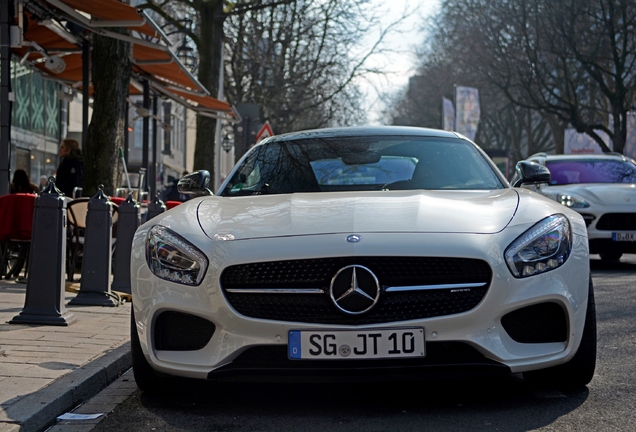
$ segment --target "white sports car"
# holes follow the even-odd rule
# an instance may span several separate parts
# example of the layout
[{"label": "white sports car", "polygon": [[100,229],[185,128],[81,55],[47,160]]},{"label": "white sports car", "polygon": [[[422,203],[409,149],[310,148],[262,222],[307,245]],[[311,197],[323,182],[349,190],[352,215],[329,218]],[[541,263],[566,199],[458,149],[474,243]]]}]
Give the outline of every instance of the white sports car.
[{"label": "white sports car", "polygon": [[[429,129],[389,127],[327,129],[292,133],[266,139],[246,153],[214,196],[207,188],[210,174],[202,170],[180,179],[180,191],[196,197],[146,222],[135,232],[131,261],[133,308],[131,334],[134,375],[140,389],[150,391],[161,388],[173,376],[213,380],[270,378],[368,380],[431,377],[441,373],[522,373],[525,378],[558,385],[584,386],[593,378],[596,353],[596,320],[585,222],[580,214],[529,190],[512,188],[481,148],[457,133]],[[550,172],[539,164],[523,162],[516,166],[522,183],[546,182]]]},{"label": "white sports car", "polygon": [[602,260],[611,261],[618,261],[624,253],[636,254],[636,161],[621,154],[600,154],[550,155],[541,153],[530,156],[527,160],[547,166],[551,173],[550,182],[533,186],[536,191],[580,213],[586,221],[591,254],[599,254]]}]

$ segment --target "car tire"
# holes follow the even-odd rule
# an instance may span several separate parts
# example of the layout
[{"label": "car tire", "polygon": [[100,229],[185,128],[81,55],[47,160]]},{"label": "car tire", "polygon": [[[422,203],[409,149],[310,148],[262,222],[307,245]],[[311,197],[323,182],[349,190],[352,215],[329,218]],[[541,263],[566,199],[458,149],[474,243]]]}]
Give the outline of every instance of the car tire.
[{"label": "car tire", "polygon": [[599,254],[602,261],[619,261],[622,256],[622,252],[605,252]]},{"label": "car tire", "polygon": [[150,365],[143,354],[134,318],[134,312],[131,310],[131,349],[133,374],[138,387],[141,390],[148,393],[159,392],[166,389],[166,379],[158,375]]},{"label": "car tire", "polygon": [[574,357],[566,363],[555,367],[541,370],[526,372],[523,375],[525,381],[536,385],[570,389],[579,389],[585,387],[592,379],[594,374],[596,363],[596,348],[597,344],[596,321],[596,313],[592,279],[590,278],[586,317],[584,327],[581,343]]}]

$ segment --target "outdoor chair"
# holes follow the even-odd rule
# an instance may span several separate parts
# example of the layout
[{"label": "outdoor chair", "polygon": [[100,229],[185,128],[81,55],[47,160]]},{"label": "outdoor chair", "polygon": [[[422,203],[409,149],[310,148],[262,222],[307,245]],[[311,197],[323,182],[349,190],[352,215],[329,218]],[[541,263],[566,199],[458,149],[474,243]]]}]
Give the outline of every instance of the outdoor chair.
[{"label": "outdoor chair", "polygon": [[19,276],[20,272],[24,269],[24,277],[27,277],[27,267],[32,231],[33,218],[36,195],[19,193],[0,196],[0,277],[10,278]]}]

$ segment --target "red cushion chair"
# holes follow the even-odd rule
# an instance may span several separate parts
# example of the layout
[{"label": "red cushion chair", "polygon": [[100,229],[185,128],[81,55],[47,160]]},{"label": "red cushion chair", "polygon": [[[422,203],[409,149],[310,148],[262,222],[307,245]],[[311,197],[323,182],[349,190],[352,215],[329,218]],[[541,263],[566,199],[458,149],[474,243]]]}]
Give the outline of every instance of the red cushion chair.
[{"label": "red cushion chair", "polygon": [[0,196],[0,277],[4,276],[7,278],[18,275],[21,270],[26,267],[28,260],[28,255],[32,232],[33,217],[35,204],[36,195],[32,194],[19,193]]}]

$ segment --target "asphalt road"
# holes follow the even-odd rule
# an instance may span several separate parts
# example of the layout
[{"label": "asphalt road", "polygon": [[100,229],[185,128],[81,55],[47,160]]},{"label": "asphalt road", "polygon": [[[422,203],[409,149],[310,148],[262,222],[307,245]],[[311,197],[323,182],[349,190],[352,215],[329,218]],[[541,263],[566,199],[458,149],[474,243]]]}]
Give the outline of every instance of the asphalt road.
[{"label": "asphalt road", "polygon": [[[592,267],[596,298],[598,326],[598,361],[595,377],[586,390],[565,392],[554,389],[532,388],[519,379],[454,381],[428,383],[344,385],[331,384],[313,385],[225,385],[203,386],[195,391],[153,396],[136,391],[95,426],[94,431],[363,431],[595,431],[632,431],[636,424],[636,388],[634,384],[636,359],[636,257],[623,259],[620,263],[604,264],[593,255]],[[90,429],[53,428],[58,431],[85,431]]]}]

